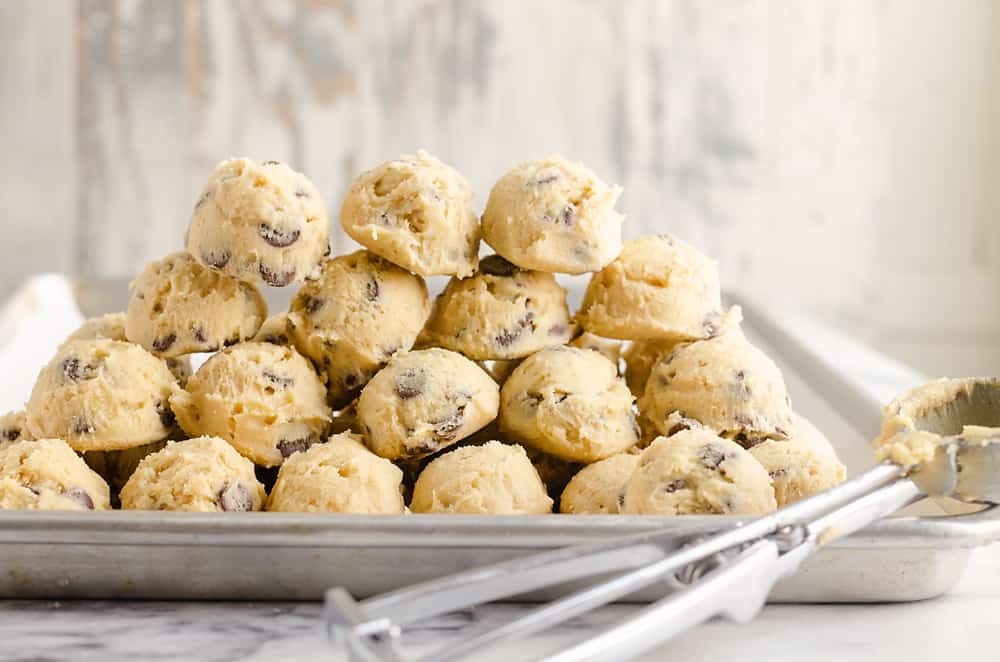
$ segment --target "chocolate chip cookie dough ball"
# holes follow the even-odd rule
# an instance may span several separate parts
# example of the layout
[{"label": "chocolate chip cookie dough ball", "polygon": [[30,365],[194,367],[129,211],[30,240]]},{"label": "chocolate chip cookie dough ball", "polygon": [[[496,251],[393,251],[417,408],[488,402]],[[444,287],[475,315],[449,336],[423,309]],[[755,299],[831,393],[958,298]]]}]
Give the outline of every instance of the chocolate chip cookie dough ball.
[{"label": "chocolate chip cookie dough ball", "polygon": [[636,444],[639,440],[639,430],[632,410],[633,398],[625,384],[618,376],[616,366],[596,352],[567,347],[560,347],[541,351],[524,360],[505,383],[501,391],[500,426],[505,435],[565,460],[589,463],[614,455]]},{"label": "chocolate chip cookie dough ball", "polygon": [[167,401],[177,386],[176,379],[161,360],[137,345],[113,340],[81,340],[66,342],[40,373],[26,407],[26,419],[29,432],[35,439],[64,438],[76,451],[117,450],[141,445],[166,438],[175,423]]},{"label": "chocolate chip cookie dough ball", "polygon": [[830,488],[842,482],[846,476],[846,467],[841,463],[828,439],[804,417],[795,414],[788,440],[766,440],[748,449],[770,475],[778,506],[781,507]]},{"label": "chocolate chip cookie dough ball", "polygon": [[252,285],[227,276],[203,266],[187,253],[177,252],[157,261],[148,263],[131,285],[131,297],[126,314],[125,329],[127,338],[161,357],[173,357],[199,352],[217,351],[220,347],[237,343],[254,336],[266,318],[267,306],[259,291]]},{"label": "chocolate chip cookie dough ball", "polygon": [[644,416],[661,434],[669,435],[673,426],[667,419],[675,412],[686,418],[690,418],[747,447],[768,438],[787,439],[792,415],[790,399],[780,370],[761,350],[751,344],[737,327],[720,336],[712,339],[680,345],[659,360],[652,370],[639,405]]},{"label": "chocolate chip cookie dough ball", "polygon": [[256,162],[246,158],[225,160],[217,166],[196,204],[186,239],[186,250],[204,265],[243,281],[281,287],[302,281],[314,273],[323,257],[329,253],[329,218],[321,196],[314,185],[304,175],[277,161]]},{"label": "chocolate chip cookie dough ball", "polygon": [[143,458],[122,489],[120,495],[122,508],[134,510],[158,510],[200,512],[243,512],[260,510],[266,497],[263,485],[256,479],[253,464],[222,439],[208,436],[177,442],[169,442],[166,447]]},{"label": "chocolate chip cookie dough ball", "polygon": [[325,388],[308,361],[292,348],[266,343],[247,342],[230,347],[214,355],[190,378],[186,387],[171,398],[171,405],[183,430],[193,436],[210,435],[225,439],[243,455],[258,464],[267,467],[279,465],[293,453],[304,450],[324,437],[331,418],[325,397]]},{"label": "chocolate chip cookie dough ball", "polygon": [[[125,328],[126,322],[126,314],[121,312],[107,314],[86,320],[80,327],[64,340],[63,344],[76,340],[87,340],[104,339],[120,341],[127,341]],[[185,356],[163,358],[166,364],[182,386],[193,372],[189,357]]]},{"label": "chocolate chip cookie dough ball", "polygon": [[491,441],[483,445],[463,447],[448,452],[430,462],[417,479],[414,489],[411,510],[415,513],[452,513],[509,515],[530,514],[543,514],[551,512],[552,503],[534,467],[522,447]]},{"label": "chocolate chip cookie dough ball", "polygon": [[624,487],[639,464],[639,455],[629,453],[621,453],[584,467],[570,480],[560,498],[560,512],[564,514],[619,514],[624,497]]},{"label": "chocolate chip cookie dough ball", "polygon": [[521,270],[497,255],[483,258],[477,275],[462,280],[452,279],[435,303],[420,341],[426,345],[443,347],[477,360],[515,359],[527,356],[541,349],[566,343],[573,335],[566,299],[566,292],[549,273]]},{"label": "chocolate chip cookie dough ball", "polygon": [[719,332],[721,303],[720,284],[716,263],[689,245],[668,235],[642,237],[626,242],[622,251],[614,261],[592,277],[588,285],[577,319],[587,331],[610,338],[642,340],[690,340],[711,337]]},{"label": "chocolate chip cookie dough ball", "polygon": [[0,510],[106,510],[110,508],[108,485],[61,439],[43,439],[36,441],[22,441],[6,444],[0,448]]},{"label": "chocolate chip cookie dough ball", "polygon": [[410,350],[429,314],[427,288],[422,279],[367,251],[362,250],[324,262],[320,277],[304,285],[292,302],[289,316],[293,321],[293,337],[297,348],[326,374],[329,399],[333,406],[338,407],[350,401],[395,352]]},{"label": "chocolate chip cookie dough ball", "polygon": [[421,275],[451,275],[463,278],[472,274],[477,267],[480,232],[478,218],[471,206],[472,192],[466,180],[455,170],[423,150],[414,155],[404,155],[364,173],[357,178],[346,195],[341,210],[341,222],[347,234],[374,253],[408,270]]},{"label": "chocolate chip cookie dough ball", "polygon": [[132,448],[116,451],[92,451],[84,453],[83,457],[88,466],[102,477],[110,488],[112,504],[118,505],[117,499],[122,488],[136,469],[140,461],[148,455],[166,447],[167,441],[161,441]]},{"label": "chocolate chip cookie dough ball", "polygon": [[20,441],[33,439],[32,438],[26,427],[26,417],[24,411],[13,411],[0,416],[0,447],[5,444]]},{"label": "chocolate chip cookie dough ball", "polygon": [[452,445],[482,428],[495,419],[498,411],[499,390],[497,384],[476,364],[459,354],[438,348],[396,354],[385,367],[364,387],[358,402],[358,416],[368,447],[378,455],[395,460],[425,456]]},{"label": "chocolate chip cookie dough ball", "polygon": [[492,188],[482,219],[484,239],[501,255],[522,268],[551,272],[578,274],[600,270],[618,255],[622,247],[621,229],[624,218],[614,207],[622,192],[621,187],[609,187],[584,165],[555,156],[544,159],[525,162],[509,170]]},{"label": "chocolate chip cookie dough ball", "polygon": [[720,437],[704,428],[681,431],[669,438],[659,437],[639,456],[638,466],[626,484],[622,509],[623,514],[665,515],[702,514],[753,515],[765,514],[776,509],[775,495],[768,474],[750,453],[734,442]]},{"label": "chocolate chip cookie dough ball", "polygon": [[315,445],[306,451],[292,456],[280,468],[277,480],[268,501],[268,510],[292,512],[324,512],[374,514],[403,514],[405,510],[401,488],[403,472],[389,461],[374,454],[361,443],[361,437],[350,433],[332,436],[327,442]]}]

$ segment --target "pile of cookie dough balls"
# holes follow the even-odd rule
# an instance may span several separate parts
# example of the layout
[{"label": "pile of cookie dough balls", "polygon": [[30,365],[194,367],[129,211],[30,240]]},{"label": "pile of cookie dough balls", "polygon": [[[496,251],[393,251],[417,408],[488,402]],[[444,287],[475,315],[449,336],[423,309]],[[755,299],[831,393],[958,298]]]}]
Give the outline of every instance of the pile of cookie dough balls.
[{"label": "pile of cookie dough balls", "polygon": [[[624,217],[615,207],[623,190],[606,184],[587,166],[556,157],[520,163],[497,180],[479,217],[469,184],[455,169],[423,151],[383,163],[355,179],[340,207],[341,226],[364,249],[330,256],[330,220],[322,195],[306,176],[277,161],[228,160],[219,164],[197,196],[182,250],[147,264],[132,283],[128,310],[89,320],[61,344],[40,374],[24,410],[0,416],[0,509],[332,512],[364,514],[453,513],[480,514],[762,514],[842,482],[845,471],[825,436],[794,411],[780,369],[742,334],[740,310],[723,308],[716,262],[670,234],[621,241]],[[556,275],[590,275],[582,306],[573,313]],[[260,288],[295,288],[289,308],[270,315]],[[433,300],[424,279],[430,275],[451,278]],[[483,240],[494,252],[480,257]]]}]

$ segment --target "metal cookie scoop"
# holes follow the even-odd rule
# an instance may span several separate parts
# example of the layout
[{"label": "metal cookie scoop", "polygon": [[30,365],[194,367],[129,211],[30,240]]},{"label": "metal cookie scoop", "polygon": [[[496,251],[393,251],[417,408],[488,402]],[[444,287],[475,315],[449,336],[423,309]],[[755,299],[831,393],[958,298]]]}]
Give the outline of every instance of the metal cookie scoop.
[{"label": "metal cookie scoop", "polygon": [[740,623],[754,619],[777,580],[794,573],[806,557],[825,544],[842,537],[925,496],[947,496],[978,503],[1000,502],[1000,379],[940,380],[906,393],[889,406],[878,445],[885,462],[836,487],[752,521],[676,548],[676,534],[665,532],[643,534],[557,550],[463,572],[358,602],[341,588],[328,590],[325,614],[331,635],[357,660],[405,660],[400,645],[402,628],[424,618],[583,578],[603,576],[601,581],[534,609],[504,625],[479,632],[415,660],[458,660],[499,642],[537,632],[660,581],[668,595],[598,635],[543,659],[553,661],[625,659],[656,647],[682,631],[718,615]]}]

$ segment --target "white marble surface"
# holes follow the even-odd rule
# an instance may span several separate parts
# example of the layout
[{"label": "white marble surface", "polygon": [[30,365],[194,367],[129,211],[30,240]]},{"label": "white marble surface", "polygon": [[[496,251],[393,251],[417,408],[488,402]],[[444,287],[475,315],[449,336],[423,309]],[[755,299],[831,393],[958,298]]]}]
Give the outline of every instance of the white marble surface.
[{"label": "white marble surface", "polygon": [[[969,662],[996,660],[996,628],[1000,611],[1000,556],[995,548],[976,551],[964,579],[950,594],[934,600],[909,604],[835,605],[770,605],[748,626],[716,621],[692,631],[643,658],[651,660],[681,660],[685,662],[718,662],[731,660],[871,662],[954,660]],[[0,602],[0,659],[147,660],[343,660],[329,644],[319,621],[319,604],[258,603],[8,602]],[[530,659],[568,644],[596,628],[628,615],[635,607],[614,605],[512,646],[485,652],[475,659],[509,661]],[[522,607],[515,605],[496,605],[432,620],[407,637],[415,652],[432,650],[474,626],[509,618]]]}]

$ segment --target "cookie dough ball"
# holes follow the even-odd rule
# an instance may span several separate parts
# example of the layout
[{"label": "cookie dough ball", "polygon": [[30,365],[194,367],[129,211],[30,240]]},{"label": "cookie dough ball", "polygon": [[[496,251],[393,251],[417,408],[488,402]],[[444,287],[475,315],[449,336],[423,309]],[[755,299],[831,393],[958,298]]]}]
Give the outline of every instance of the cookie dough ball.
[{"label": "cookie dough ball", "polygon": [[559,285],[550,273],[521,270],[497,255],[482,259],[477,275],[462,280],[452,279],[436,301],[423,333],[425,344],[447,348],[478,360],[522,358],[542,349],[567,343],[573,335],[566,299],[566,290]]},{"label": "cookie dough ball", "polygon": [[571,340],[568,344],[569,346],[594,351],[600,354],[610,361],[618,368],[623,350],[623,344],[621,341],[604,338],[588,332],[584,331]]},{"label": "cookie dough ball", "polygon": [[290,458],[280,468],[277,480],[268,501],[268,510],[292,512],[326,512],[372,514],[403,514],[405,510],[401,489],[403,472],[389,461],[374,454],[361,443],[361,437],[350,433],[343,433]]},{"label": "cookie dough ball", "polygon": [[682,431],[668,438],[658,437],[639,457],[638,466],[626,484],[622,513],[627,514],[660,515],[707,514],[748,515],[766,514],[778,508],[768,473],[751,454],[735,442],[719,437],[709,430],[703,428]]},{"label": "cookie dough ball", "polygon": [[437,275],[450,275],[462,278],[472,275],[477,266],[480,231],[478,219],[471,205],[473,195],[468,183],[458,172],[421,149],[416,155],[405,155],[358,176],[345,197],[341,210],[341,222],[347,234],[374,253],[410,271],[424,276]]},{"label": "cookie dough ball", "polygon": [[108,510],[110,506],[108,485],[61,439],[43,439],[36,441],[22,441],[6,444],[0,448],[0,510]]},{"label": "cookie dough ball", "polygon": [[734,439],[748,447],[767,438],[786,439],[791,425],[791,402],[780,370],[761,350],[752,345],[737,327],[713,339],[680,345],[660,360],[652,370],[639,405],[642,413],[661,434],[669,435],[673,426],[667,419],[676,411],[683,417],[694,419],[725,437]]},{"label": "cookie dough ball", "polygon": [[[66,338],[63,344],[76,340],[84,340],[105,339],[121,341],[127,341],[125,328],[126,324],[126,313],[110,313],[104,315],[88,319],[74,332]],[[164,358],[167,366],[177,379],[182,386],[193,372],[189,356],[178,356]]]},{"label": "cookie dough ball", "polygon": [[88,466],[102,477],[107,483],[111,491],[112,502],[117,503],[118,494],[137,467],[140,461],[148,455],[166,447],[167,441],[161,441],[132,448],[116,451],[92,451],[84,453],[83,457]]},{"label": "cookie dough ball", "polygon": [[414,513],[452,513],[509,515],[551,513],[552,503],[534,467],[522,447],[491,441],[483,445],[462,447],[444,454],[430,462],[418,478],[414,487],[411,509]]},{"label": "cookie dough ball", "polygon": [[293,321],[293,338],[298,350],[313,361],[326,375],[330,403],[336,407],[350,401],[395,352],[410,350],[429,314],[427,288],[422,279],[367,251],[362,250],[324,262],[320,277],[304,285],[292,302],[289,315]]},{"label": "cookie dough ball", "polygon": [[643,236],[627,242],[618,257],[610,264],[592,277],[587,287],[577,319],[587,331],[610,338],[642,340],[690,340],[711,337],[719,332],[721,303],[719,276],[716,263],[689,245],[668,235]]},{"label": "cookie dough ball", "polygon": [[750,448],[750,452],[770,475],[778,506],[782,507],[830,488],[842,482],[846,476],[846,467],[841,463],[828,439],[805,418],[795,415],[788,440],[766,440]]},{"label": "cookie dough ball", "polygon": [[484,238],[498,253],[521,268],[573,274],[598,271],[614,259],[622,249],[621,228],[625,216],[613,209],[622,192],[621,187],[609,187],[582,163],[568,161],[558,156],[525,162],[510,170],[493,186],[482,219]]},{"label": "cookie dough ball", "polygon": [[560,512],[564,514],[619,514],[621,505],[624,499],[624,487],[639,464],[638,454],[621,453],[584,467],[569,482],[560,498]]},{"label": "cookie dough ball", "polygon": [[632,408],[633,398],[626,385],[618,376],[616,366],[596,352],[568,347],[560,347],[539,352],[524,360],[505,383],[501,392],[500,422],[501,430],[512,438],[566,460],[589,463],[614,455],[636,444],[639,440],[639,431]]},{"label": "cookie dough ball", "polygon": [[166,447],[143,458],[122,489],[120,495],[122,509],[136,510],[158,510],[200,512],[243,512],[260,510],[266,497],[263,485],[256,479],[253,464],[222,439],[215,437],[200,437],[184,441],[167,443]]},{"label": "cookie dough ball", "polygon": [[161,260],[148,263],[131,285],[132,292],[126,315],[126,334],[128,339],[163,357],[179,356],[199,352],[208,352],[254,337],[267,315],[266,302],[254,286],[204,267],[188,254],[180,252],[172,254]]},{"label": "cookie dough ball", "polygon": [[186,387],[171,398],[171,405],[183,430],[193,436],[217,436],[229,442],[242,454],[254,462],[266,467],[278,465],[293,453],[304,450],[324,437],[331,418],[325,399],[325,388],[307,360],[292,348],[266,343],[247,342],[230,347],[214,355],[191,377]]},{"label": "cookie dough ball", "polygon": [[304,175],[277,161],[256,162],[246,158],[225,160],[217,166],[196,204],[186,239],[186,250],[204,265],[243,281],[281,287],[302,281],[314,273],[323,257],[329,254],[329,218],[322,198],[314,185]]},{"label": "cookie dough ball", "polygon": [[26,426],[26,417],[24,411],[13,411],[0,416],[0,446],[8,443],[33,439]]},{"label": "cookie dough ball", "polygon": [[293,320],[286,311],[267,318],[261,326],[257,333],[251,340],[255,342],[265,342],[280,345],[289,345],[293,344],[295,325]]},{"label": "cookie dough ball", "polygon": [[624,374],[627,384],[634,395],[638,398],[642,396],[651,371],[654,365],[676,347],[678,343],[671,341],[632,341],[622,353],[625,364],[625,370]]},{"label": "cookie dough ball", "polygon": [[358,401],[358,418],[365,435],[367,445],[380,456],[394,460],[425,456],[452,445],[482,428],[495,419],[498,411],[499,390],[497,384],[476,364],[459,354],[438,348],[396,354],[386,367],[365,386]]},{"label": "cookie dough ball", "polygon": [[26,419],[29,432],[37,439],[64,438],[76,451],[117,450],[138,446],[166,438],[175,423],[167,401],[177,386],[176,379],[161,360],[137,345],[114,340],[78,340],[65,343],[40,373],[26,407]]}]

